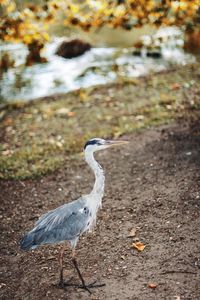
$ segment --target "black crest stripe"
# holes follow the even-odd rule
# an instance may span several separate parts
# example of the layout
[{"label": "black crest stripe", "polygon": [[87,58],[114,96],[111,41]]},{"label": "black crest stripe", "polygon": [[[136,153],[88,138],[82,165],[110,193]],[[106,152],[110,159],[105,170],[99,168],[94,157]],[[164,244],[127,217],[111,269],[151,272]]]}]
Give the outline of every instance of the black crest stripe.
[{"label": "black crest stripe", "polygon": [[99,142],[100,141],[93,139],[95,140],[90,140],[85,144],[84,148],[85,150],[88,145],[93,145],[97,144],[98,146]]}]

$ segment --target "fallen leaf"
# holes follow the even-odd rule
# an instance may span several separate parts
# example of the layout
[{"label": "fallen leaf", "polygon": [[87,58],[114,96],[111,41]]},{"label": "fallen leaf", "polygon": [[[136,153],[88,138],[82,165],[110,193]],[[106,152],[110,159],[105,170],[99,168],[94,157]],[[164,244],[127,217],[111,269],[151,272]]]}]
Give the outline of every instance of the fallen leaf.
[{"label": "fallen leaf", "polygon": [[135,242],[137,243],[133,243],[132,246],[132,247],[137,249],[139,251],[143,251],[146,246],[147,245],[145,245],[141,242]]},{"label": "fallen leaf", "polygon": [[157,287],[157,284],[153,283],[149,283],[148,286],[149,288],[154,289]]},{"label": "fallen leaf", "polygon": [[63,145],[61,142],[57,141],[56,144],[60,149],[61,147],[62,149]]},{"label": "fallen leaf", "polygon": [[48,267],[46,266],[42,267],[41,266],[41,270],[48,270]]},{"label": "fallen leaf", "polygon": [[49,138],[48,142],[53,145],[57,143],[56,142],[53,138]]},{"label": "fallen leaf", "polygon": [[34,137],[36,135],[35,132],[29,132],[29,136],[32,137]]},{"label": "fallen leaf", "polygon": [[175,300],[181,300],[180,296],[174,296],[175,298]]},{"label": "fallen leaf", "polygon": [[13,123],[13,119],[10,117],[8,117],[8,118],[4,120],[4,125],[9,126],[7,125],[12,125]]},{"label": "fallen leaf", "polygon": [[82,101],[83,99],[83,101],[87,99],[88,96],[86,91],[84,90],[80,90],[79,92],[79,96]]},{"label": "fallen leaf", "polygon": [[47,260],[54,260],[56,258],[54,256],[51,256],[47,257]]},{"label": "fallen leaf", "polygon": [[7,156],[12,155],[13,154],[13,150],[4,150],[3,152],[2,150],[2,155]]},{"label": "fallen leaf", "polygon": [[54,112],[58,115],[68,115],[69,111],[70,112],[68,108],[63,108],[65,107],[61,108],[55,111],[57,112]]},{"label": "fallen leaf", "polygon": [[55,111],[55,114],[61,116],[66,116],[71,117],[75,116],[75,112],[71,111],[67,108],[63,107],[64,108],[61,108]]},{"label": "fallen leaf", "polygon": [[144,115],[138,115],[134,118],[136,118],[136,120],[140,121],[144,119]]},{"label": "fallen leaf", "polygon": [[75,116],[75,112],[70,111],[70,112],[67,113],[68,117],[72,117]]},{"label": "fallen leaf", "polygon": [[166,107],[169,111],[170,110],[172,109],[172,105],[166,105]]},{"label": "fallen leaf", "polygon": [[172,84],[171,88],[172,90],[176,90],[180,89],[181,85],[177,83],[173,83],[175,84]]},{"label": "fallen leaf", "polygon": [[6,284],[4,283],[0,283],[0,289],[6,286]]},{"label": "fallen leaf", "polygon": [[129,237],[134,237],[136,234],[136,228],[132,228],[129,233],[128,236]]}]

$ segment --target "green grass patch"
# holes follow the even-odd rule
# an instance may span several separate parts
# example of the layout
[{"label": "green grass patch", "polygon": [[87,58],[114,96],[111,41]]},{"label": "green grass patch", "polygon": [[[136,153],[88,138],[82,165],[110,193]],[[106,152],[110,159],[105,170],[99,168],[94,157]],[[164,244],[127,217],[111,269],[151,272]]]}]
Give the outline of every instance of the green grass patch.
[{"label": "green grass patch", "polygon": [[40,176],[53,171],[60,167],[70,158],[72,154],[80,153],[87,139],[94,137],[117,137],[121,135],[152,126],[167,123],[175,119],[181,106],[187,99],[190,96],[198,90],[199,72],[199,64],[191,66],[186,66],[175,71],[132,80],[120,78],[118,83],[86,89],[82,89],[78,91],[57,97],[51,97],[29,103],[21,103],[9,104],[3,111],[3,116],[0,126],[0,133],[2,142],[0,146],[0,178],[5,179],[22,179]]}]

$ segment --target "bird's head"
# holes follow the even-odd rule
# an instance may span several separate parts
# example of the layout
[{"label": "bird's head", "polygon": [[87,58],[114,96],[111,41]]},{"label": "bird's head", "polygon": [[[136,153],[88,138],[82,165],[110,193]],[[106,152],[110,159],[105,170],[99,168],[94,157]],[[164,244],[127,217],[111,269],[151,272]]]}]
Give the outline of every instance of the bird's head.
[{"label": "bird's head", "polygon": [[93,152],[101,150],[115,146],[123,145],[128,143],[128,141],[110,140],[106,140],[99,138],[95,138],[88,140],[84,147],[84,150],[88,152]]}]

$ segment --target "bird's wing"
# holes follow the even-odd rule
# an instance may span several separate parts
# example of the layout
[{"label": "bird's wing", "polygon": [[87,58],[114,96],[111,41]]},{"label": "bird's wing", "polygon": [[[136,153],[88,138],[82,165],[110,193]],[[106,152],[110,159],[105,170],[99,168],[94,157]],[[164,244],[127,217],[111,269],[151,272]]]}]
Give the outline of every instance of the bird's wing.
[{"label": "bird's wing", "polygon": [[57,223],[59,223],[62,219],[67,218],[74,212],[82,208],[82,205],[83,207],[85,203],[84,198],[81,197],[76,200],[72,202],[65,204],[44,214],[36,221],[35,226],[36,227],[45,225],[46,226],[48,224],[52,226]]},{"label": "bird's wing", "polygon": [[51,211],[41,216],[39,220],[36,223],[34,228],[27,235],[28,239],[31,240],[31,245],[29,245],[29,248],[37,246],[42,244],[53,243],[57,243],[66,240],[72,240],[78,237],[82,233],[84,232],[87,226],[89,219],[89,210],[86,204],[86,200],[83,198],[79,198],[79,199],[68,204],[63,205],[54,210]]}]

